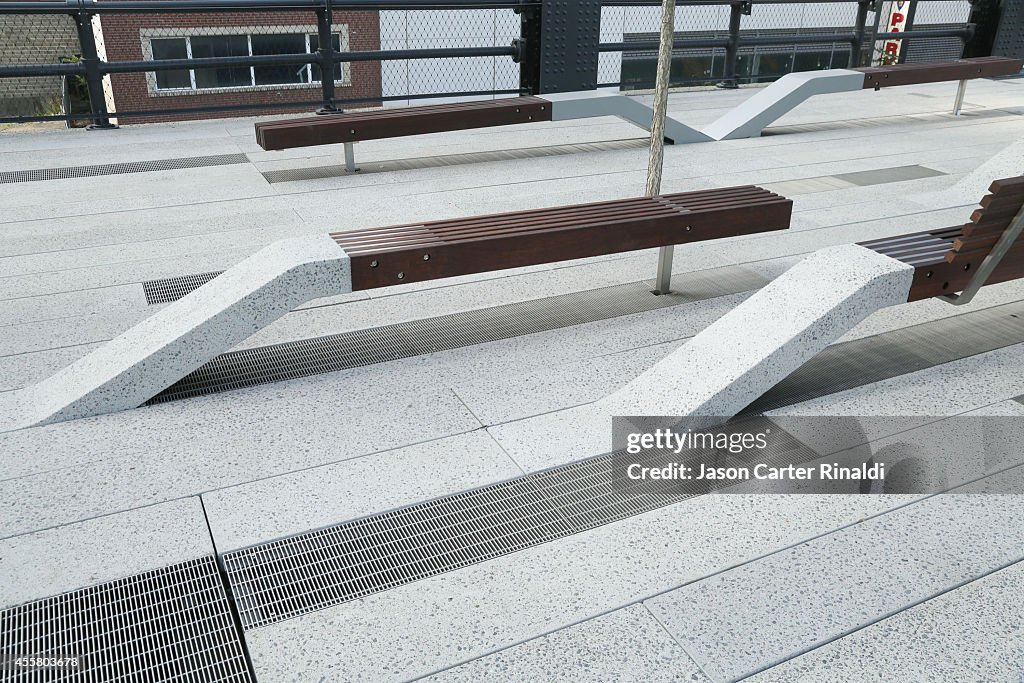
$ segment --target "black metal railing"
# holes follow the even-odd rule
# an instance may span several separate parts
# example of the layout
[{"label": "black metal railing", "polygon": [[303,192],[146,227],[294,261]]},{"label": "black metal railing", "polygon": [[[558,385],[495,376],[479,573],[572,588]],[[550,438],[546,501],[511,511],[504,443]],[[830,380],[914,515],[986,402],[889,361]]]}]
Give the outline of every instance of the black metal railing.
[{"label": "black metal railing", "polygon": [[[205,112],[243,112],[292,107],[316,109],[320,113],[338,112],[340,106],[423,98],[515,93],[524,94],[593,88],[599,84],[597,59],[601,53],[635,54],[658,49],[657,39],[645,39],[601,43],[594,22],[604,7],[658,7],[661,0],[89,0],[0,2],[0,20],[9,15],[68,15],[74,22],[81,54],[60,63],[0,64],[0,79],[58,77],[82,79],[89,96],[89,111],[0,116],[0,122],[85,119],[97,127],[110,127],[111,116],[104,97],[103,78],[116,74],[149,74],[216,69],[255,69],[278,66],[319,68],[319,84],[311,77],[301,83],[308,89],[319,86],[319,100],[303,97],[207,104],[192,102],[182,107],[157,106],[147,109],[118,107],[117,117],[136,117],[201,114]],[[743,49],[776,46],[849,45],[848,67],[862,66],[866,46],[878,40],[901,39],[905,44],[911,40],[956,37],[966,42],[974,29],[969,23],[957,28],[914,29],[899,33],[879,32],[880,0],[679,0],[680,7],[729,7],[728,24],[710,35],[678,36],[673,50],[713,49],[725,55],[719,85],[735,88],[740,81],[738,62]],[[103,53],[96,42],[95,17],[104,15],[225,13],[240,12],[306,12],[315,15],[316,50],[307,42],[307,53],[255,54],[232,56],[193,56],[164,59],[100,59]],[[355,50],[335,48],[332,29],[336,12],[380,12],[388,10],[418,12],[445,10],[510,10],[519,15],[519,34],[504,44],[426,48]],[[518,66],[518,87],[473,89],[437,88],[424,93],[422,86],[397,95],[382,92],[338,97],[334,75],[336,65],[411,60],[446,60],[484,57],[503,58]],[[756,5],[857,5],[852,27],[815,32],[743,31],[743,22]],[[259,87],[253,75],[253,89],[265,94],[268,86]],[[875,14],[874,26],[869,26],[870,14]],[[207,91],[195,90],[188,93],[202,95]]]}]

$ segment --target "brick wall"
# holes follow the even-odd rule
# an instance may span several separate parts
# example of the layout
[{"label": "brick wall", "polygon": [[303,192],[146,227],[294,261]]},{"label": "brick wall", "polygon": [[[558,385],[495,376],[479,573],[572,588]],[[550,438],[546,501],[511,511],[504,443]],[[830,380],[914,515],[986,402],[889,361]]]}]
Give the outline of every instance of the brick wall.
[{"label": "brick wall", "polygon": [[[193,107],[256,104],[267,105],[256,110],[187,114],[162,114],[137,117],[117,116],[119,123],[169,121],[280,113],[304,113],[316,107],[302,108],[275,106],[279,102],[320,101],[320,85],[251,88],[237,91],[154,94],[147,84],[147,73],[111,74],[110,83],[116,111],[161,111]],[[142,34],[152,34],[166,28],[168,37],[179,33],[178,29],[197,27],[236,27],[247,29],[254,27],[312,27],[317,23],[314,12],[234,12],[226,13],[107,14],[101,17],[102,34],[108,62],[148,59],[144,54]],[[347,27],[349,50],[379,50],[379,15],[376,11],[339,12],[333,15],[333,25]],[[376,62],[356,62],[349,66],[350,85],[336,87],[336,98],[378,98],[381,92],[380,64]],[[359,106],[373,106],[371,102]]]},{"label": "brick wall", "polygon": [[[71,57],[80,51],[74,22],[70,17],[59,15],[0,15],[0,64],[11,65],[58,63],[62,57]],[[59,77],[0,79],[0,116],[54,113],[46,110],[59,105],[61,96],[61,82]]]}]

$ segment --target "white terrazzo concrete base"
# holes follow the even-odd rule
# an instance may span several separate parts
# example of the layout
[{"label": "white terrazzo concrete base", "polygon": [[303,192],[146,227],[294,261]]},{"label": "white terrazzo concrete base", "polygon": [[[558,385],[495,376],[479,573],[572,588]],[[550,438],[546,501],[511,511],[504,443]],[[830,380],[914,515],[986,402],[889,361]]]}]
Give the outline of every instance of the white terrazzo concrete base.
[{"label": "white terrazzo concrete base", "polygon": [[4,431],[135,408],[193,370],[243,340],[302,303],[315,298],[351,291],[350,263],[346,254],[328,234],[277,241],[177,302],[170,305],[48,379],[10,394],[0,415],[0,431]]}]

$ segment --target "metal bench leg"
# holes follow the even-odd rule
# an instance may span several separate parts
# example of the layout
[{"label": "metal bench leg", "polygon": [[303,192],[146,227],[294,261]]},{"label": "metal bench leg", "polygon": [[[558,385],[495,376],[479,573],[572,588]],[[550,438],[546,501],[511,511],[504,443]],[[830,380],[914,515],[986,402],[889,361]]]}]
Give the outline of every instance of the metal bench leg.
[{"label": "metal bench leg", "polygon": [[960,116],[967,85],[967,80],[960,80],[958,86],[953,111],[954,116]]},{"label": "metal bench leg", "polygon": [[356,172],[360,170],[355,164],[354,153],[354,143],[344,143],[345,168],[347,172]]},{"label": "metal bench leg", "polygon": [[938,297],[942,300],[953,305],[963,305],[970,302],[996,269],[1009,250],[1013,247],[1024,230],[1024,208],[1014,218],[1008,226],[967,285],[959,294],[954,293]]},{"label": "metal bench leg", "polygon": [[658,295],[667,294],[671,292],[671,280],[674,252],[674,246],[670,246],[660,247],[659,252],[656,279],[654,293]]}]

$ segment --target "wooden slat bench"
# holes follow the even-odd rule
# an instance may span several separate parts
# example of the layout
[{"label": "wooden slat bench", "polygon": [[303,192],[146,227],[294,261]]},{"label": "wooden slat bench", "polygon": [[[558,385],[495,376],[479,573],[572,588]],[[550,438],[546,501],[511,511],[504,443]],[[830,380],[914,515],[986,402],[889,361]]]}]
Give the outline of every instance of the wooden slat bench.
[{"label": "wooden slat bench", "polygon": [[978,78],[987,78],[1016,75],[1024,66],[1024,60],[997,56],[989,56],[954,60],[855,68],[851,70],[864,73],[864,89],[879,89],[883,87],[889,87],[950,81],[960,81]]},{"label": "wooden slat bench", "polygon": [[[1003,235],[1024,220],[1024,176],[993,181],[990,187],[990,193],[981,200],[981,208],[973,212],[968,224],[859,243],[863,246],[913,266],[915,270],[908,301],[951,295],[967,288]],[[1007,235],[1012,240],[999,263],[981,284],[993,284],[1024,277],[1024,240],[1020,233]]]},{"label": "wooden slat bench", "polygon": [[17,414],[0,415],[0,431],[135,408],[294,308],[312,299],[387,286],[789,228],[793,201],[759,187],[743,186],[618,200],[292,238],[276,241],[44,381],[20,391]]},{"label": "wooden slat bench", "polygon": [[491,100],[356,112],[259,123],[255,124],[257,142],[264,150],[280,150],[299,147],[354,142],[422,134],[552,120],[550,102],[534,97],[517,97]]}]

